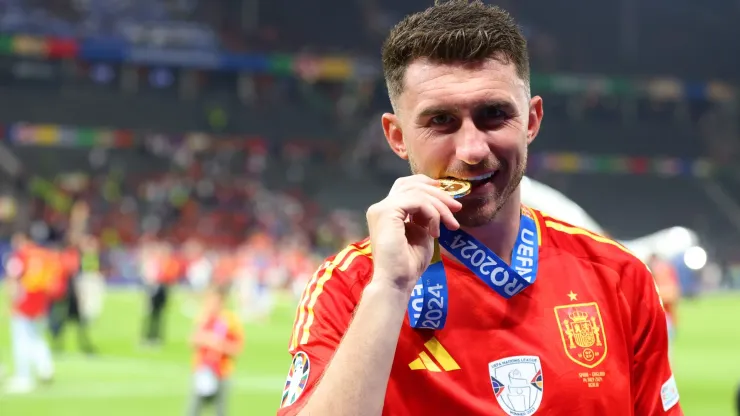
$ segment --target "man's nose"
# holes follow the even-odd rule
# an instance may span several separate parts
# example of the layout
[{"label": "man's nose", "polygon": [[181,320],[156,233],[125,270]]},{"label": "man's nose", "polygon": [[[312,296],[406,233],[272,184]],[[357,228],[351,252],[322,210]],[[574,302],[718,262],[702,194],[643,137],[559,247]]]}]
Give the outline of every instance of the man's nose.
[{"label": "man's nose", "polygon": [[458,136],[456,146],[456,157],[461,161],[469,165],[476,165],[487,159],[490,152],[487,140],[486,133],[478,129],[471,120],[466,120],[457,132]]}]

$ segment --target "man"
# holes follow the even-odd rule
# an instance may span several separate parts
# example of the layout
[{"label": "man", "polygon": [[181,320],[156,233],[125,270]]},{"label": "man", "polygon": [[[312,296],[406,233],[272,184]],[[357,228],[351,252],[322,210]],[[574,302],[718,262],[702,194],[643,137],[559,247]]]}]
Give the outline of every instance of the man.
[{"label": "man", "polygon": [[215,405],[216,414],[222,416],[226,414],[227,404],[227,391],[230,377],[233,370],[235,359],[243,349],[244,337],[242,326],[238,316],[227,307],[228,285],[214,285],[209,288],[203,303],[203,309],[196,323],[197,327],[191,341],[195,349],[194,370],[193,383],[194,389],[187,415],[196,416],[200,414],[204,404],[212,401]]},{"label": "man", "polygon": [[[326,261],[312,278],[298,307],[290,348],[296,369],[300,360],[303,384],[286,383],[279,415],[534,415],[681,415],[678,394],[668,360],[665,318],[653,280],[646,266],[613,241],[521,206],[519,184],[526,168],[527,147],[537,135],[543,114],[541,97],[530,97],[527,44],[510,16],[500,9],[477,2],[451,1],[407,17],[392,30],[383,47],[384,73],[395,114],[383,114],[382,122],[388,144],[397,155],[409,161],[414,176],[398,179],[385,199],[371,206],[367,213],[369,240],[352,245]],[[441,190],[439,178],[467,178],[472,189],[457,201]]]},{"label": "man", "polygon": [[59,273],[53,281],[49,295],[49,321],[48,325],[52,341],[52,347],[55,353],[61,351],[61,337],[64,325],[68,317],[68,298],[70,295],[68,288],[71,279],[78,267],[77,264],[76,252],[68,247],[62,247],[56,253],[60,264]]},{"label": "man", "polygon": [[85,299],[79,288],[86,284],[90,285],[91,280],[100,279],[99,275],[100,271],[98,244],[94,236],[82,233],[77,239],[59,254],[64,267],[62,271],[64,275],[62,279],[64,286],[61,297],[52,308],[52,315],[53,321],[51,326],[54,351],[60,353],[63,349],[63,333],[68,320],[77,324],[77,338],[78,344],[83,353],[91,356],[95,351],[89,336],[88,317],[84,310],[83,306]]},{"label": "man", "polygon": [[44,328],[49,306],[49,293],[53,283],[52,279],[58,268],[58,257],[51,252],[33,243],[26,235],[20,233],[13,236],[12,242],[14,250],[7,264],[9,290],[12,300],[13,310],[11,320],[11,329],[14,370],[14,374],[6,387],[7,393],[27,393],[35,390],[37,377],[41,382],[49,382],[53,378],[54,368],[50,350],[46,340]]},{"label": "man", "polygon": [[170,243],[162,242],[148,253],[145,251],[145,263],[141,266],[145,269],[143,274],[149,300],[149,307],[147,312],[144,330],[144,346],[159,346],[163,341],[163,321],[169,295],[170,289],[183,274],[185,265]]}]

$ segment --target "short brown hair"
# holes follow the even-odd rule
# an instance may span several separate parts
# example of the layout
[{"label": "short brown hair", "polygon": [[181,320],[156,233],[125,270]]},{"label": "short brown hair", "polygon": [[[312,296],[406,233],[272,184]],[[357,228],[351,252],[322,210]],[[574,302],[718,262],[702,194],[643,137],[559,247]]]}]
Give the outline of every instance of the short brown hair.
[{"label": "short brown hair", "polygon": [[435,4],[423,11],[407,16],[392,29],[382,48],[382,58],[384,74],[390,98],[392,102],[403,92],[405,72],[409,64],[422,57],[438,63],[457,63],[478,62],[493,57],[504,60],[505,63],[513,62],[519,77],[529,84],[529,60],[526,41],[520,30],[509,13],[499,7],[486,5],[479,0],[471,2],[467,0],[449,0],[445,2],[437,0]]}]

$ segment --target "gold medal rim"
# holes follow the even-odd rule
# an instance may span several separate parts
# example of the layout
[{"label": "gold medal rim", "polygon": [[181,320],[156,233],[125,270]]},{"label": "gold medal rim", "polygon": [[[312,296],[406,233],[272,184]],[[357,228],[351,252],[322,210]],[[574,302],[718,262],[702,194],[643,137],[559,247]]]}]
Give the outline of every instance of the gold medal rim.
[{"label": "gold medal rim", "polygon": [[471,186],[470,182],[462,180],[445,178],[446,179],[439,179],[441,184],[450,183],[454,183],[459,184],[463,186],[460,190],[453,192],[445,191],[450,195],[454,197],[458,197],[466,195],[470,192]]}]

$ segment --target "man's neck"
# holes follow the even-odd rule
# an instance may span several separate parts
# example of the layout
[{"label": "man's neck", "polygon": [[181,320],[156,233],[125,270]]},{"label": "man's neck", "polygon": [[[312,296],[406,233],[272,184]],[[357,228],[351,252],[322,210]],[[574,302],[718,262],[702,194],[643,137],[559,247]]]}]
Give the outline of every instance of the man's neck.
[{"label": "man's neck", "polygon": [[[505,204],[501,208],[493,221],[485,225],[479,227],[469,228],[463,227],[463,230],[473,237],[501,258],[508,264],[511,264],[511,259],[514,246],[516,242],[520,225],[521,213],[521,201],[519,190],[513,193]],[[449,258],[454,259],[452,255],[448,255]]]}]

